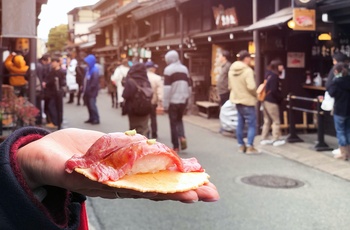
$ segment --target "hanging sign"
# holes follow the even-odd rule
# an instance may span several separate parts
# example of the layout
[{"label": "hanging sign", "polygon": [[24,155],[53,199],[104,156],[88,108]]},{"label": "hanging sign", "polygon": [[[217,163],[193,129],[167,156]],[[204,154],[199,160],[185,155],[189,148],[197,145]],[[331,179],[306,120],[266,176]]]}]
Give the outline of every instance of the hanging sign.
[{"label": "hanging sign", "polygon": [[293,20],[295,24],[294,30],[313,31],[315,31],[316,28],[315,11],[314,9],[298,8],[294,8],[293,11]]},{"label": "hanging sign", "polygon": [[229,27],[238,26],[238,21],[236,11],[234,7],[225,9],[221,4],[217,7],[213,7],[213,13],[214,15],[215,23],[218,29],[229,28]]}]

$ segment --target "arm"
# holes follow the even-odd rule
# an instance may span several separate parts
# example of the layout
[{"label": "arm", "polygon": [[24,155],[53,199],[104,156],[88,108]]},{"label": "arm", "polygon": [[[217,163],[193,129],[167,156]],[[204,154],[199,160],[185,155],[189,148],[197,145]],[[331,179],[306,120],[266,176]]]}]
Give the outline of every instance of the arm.
[{"label": "arm", "polygon": [[250,69],[247,69],[245,73],[247,77],[246,78],[246,83],[248,91],[254,96],[256,96],[256,84],[254,76],[254,74],[253,70],[249,68]]}]

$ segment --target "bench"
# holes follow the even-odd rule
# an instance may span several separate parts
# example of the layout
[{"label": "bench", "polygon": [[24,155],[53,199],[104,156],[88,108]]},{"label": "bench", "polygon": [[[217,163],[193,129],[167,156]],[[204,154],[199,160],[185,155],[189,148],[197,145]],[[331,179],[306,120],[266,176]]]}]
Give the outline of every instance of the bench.
[{"label": "bench", "polygon": [[206,101],[197,101],[196,104],[198,108],[199,114],[200,115],[205,117],[209,119],[210,118],[217,118],[219,117],[220,107],[218,103]]}]

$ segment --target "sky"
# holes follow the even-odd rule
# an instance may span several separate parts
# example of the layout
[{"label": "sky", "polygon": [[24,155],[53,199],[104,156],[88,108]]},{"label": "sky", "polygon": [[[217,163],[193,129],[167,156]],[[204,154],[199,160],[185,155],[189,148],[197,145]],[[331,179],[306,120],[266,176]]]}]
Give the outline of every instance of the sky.
[{"label": "sky", "polygon": [[47,39],[50,29],[61,24],[67,24],[68,20],[67,13],[74,8],[87,5],[93,5],[100,0],[48,0],[47,4],[42,5],[42,9],[39,16],[40,20],[38,27],[38,38]]}]

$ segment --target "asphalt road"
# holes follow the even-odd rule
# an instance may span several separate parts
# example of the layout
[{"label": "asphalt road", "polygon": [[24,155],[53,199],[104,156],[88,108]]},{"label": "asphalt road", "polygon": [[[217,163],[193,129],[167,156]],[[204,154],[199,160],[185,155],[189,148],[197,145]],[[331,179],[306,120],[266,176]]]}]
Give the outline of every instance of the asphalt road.
[{"label": "asphalt road", "polygon": [[[350,230],[350,183],[344,180],[278,156],[264,153],[258,156],[248,156],[237,152],[236,140],[213,132],[203,127],[186,122],[185,127],[189,148],[180,154],[181,158],[196,157],[211,177],[210,179],[217,187],[221,196],[220,201],[213,203],[204,203],[184,204],[179,202],[169,201],[155,202],[147,200],[118,199],[114,200],[107,200],[99,198],[89,198],[87,204],[90,226],[94,230],[179,230],[312,230]],[[87,119],[87,107],[66,104],[64,114],[64,127],[74,127],[97,130],[107,132],[124,131],[128,129],[128,122],[127,117],[122,117],[120,109],[111,108],[111,101],[106,91],[101,91],[98,101],[101,119],[101,125],[91,125],[82,123]],[[306,184],[302,187],[291,189],[280,189],[259,187],[241,183],[241,178],[253,175],[266,175],[281,176],[299,180]],[[171,146],[169,125],[167,115],[158,116],[159,132],[159,141]]]}]

